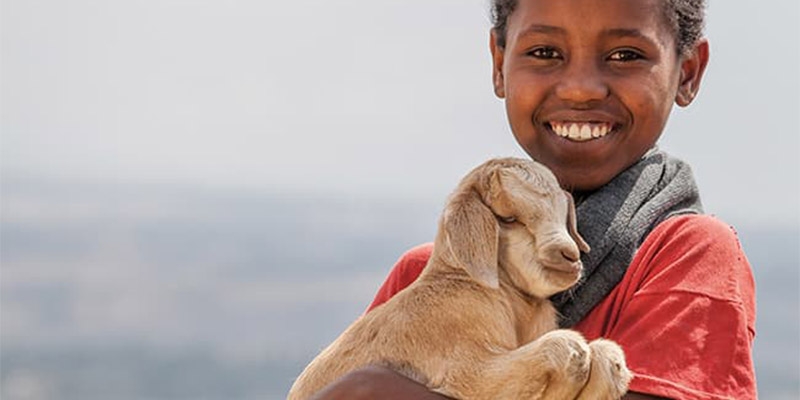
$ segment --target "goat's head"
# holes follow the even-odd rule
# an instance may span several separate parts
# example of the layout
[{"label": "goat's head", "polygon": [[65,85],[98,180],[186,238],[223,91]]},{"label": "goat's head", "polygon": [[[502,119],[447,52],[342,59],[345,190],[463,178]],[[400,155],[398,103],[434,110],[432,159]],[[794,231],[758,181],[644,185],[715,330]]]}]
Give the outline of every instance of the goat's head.
[{"label": "goat's head", "polygon": [[535,297],[544,298],[569,288],[579,280],[582,272],[580,252],[589,252],[589,247],[577,231],[575,223],[575,209],[570,193],[561,190],[555,177],[546,167],[533,161],[513,158],[503,158],[488,161],[471,171],[461,182],[450,198],[441,220],[435,246],[440,256],[448,258],[454,265],[462,266],[478,283],[497,289],[501,275],[521,291]]}]

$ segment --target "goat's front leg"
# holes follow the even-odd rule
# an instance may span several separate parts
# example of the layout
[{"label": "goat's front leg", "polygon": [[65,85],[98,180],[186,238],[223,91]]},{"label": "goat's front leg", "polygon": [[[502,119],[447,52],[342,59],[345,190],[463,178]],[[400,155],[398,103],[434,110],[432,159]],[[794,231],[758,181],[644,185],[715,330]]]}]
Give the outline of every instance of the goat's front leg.
[{"label": "goat's front leg", "polygon": [[613,400],[620,399],[626,392],[632,376],[626,365],[624,353],[618,344],[604,339],[593,340],[589,345],[591,352],[591,371],[588,381],[576,400]]},{"label": "goat's front leg", "polygon": [[464,400],[471,399],[574,399],[586,384],[589,377],[591,362],[589,345],[579,333],[569,330],[554,330],[519,348],[506,353],[495,355],[481,365],[474,365],[460,370],[459,376],[451,376],[448,387],[443,387],[439,392]]}]

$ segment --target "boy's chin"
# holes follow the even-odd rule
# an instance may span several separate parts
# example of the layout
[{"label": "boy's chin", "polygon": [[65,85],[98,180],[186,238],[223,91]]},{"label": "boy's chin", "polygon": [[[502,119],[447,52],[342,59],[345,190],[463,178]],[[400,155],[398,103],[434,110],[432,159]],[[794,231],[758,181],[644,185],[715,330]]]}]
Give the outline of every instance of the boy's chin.
[{"label": "boy's chin", "polygon": [[596,190],[603,186],[612,180],[617,173],[605,171],[598,171],[592,174],[586,174],[584,169],[582,173],[578,172],[571,173],[567,171],[561,171],[554,168],[553,171],[557,178],[562,188],[573,193],[587,192],[591,192]]},{"label": "boy's chin", "polygon": [[610,159],[605,162],[595,162],[589,163],[584,160],[563,160],[550,163],[544,162],[551,170],[557,178],[561,187],[565,190],[575,193],[590,192],[597,190],[611,181],[619,174],[628,168],[642,157],[626,157],[622,154],[617,154],[614,158]]}]

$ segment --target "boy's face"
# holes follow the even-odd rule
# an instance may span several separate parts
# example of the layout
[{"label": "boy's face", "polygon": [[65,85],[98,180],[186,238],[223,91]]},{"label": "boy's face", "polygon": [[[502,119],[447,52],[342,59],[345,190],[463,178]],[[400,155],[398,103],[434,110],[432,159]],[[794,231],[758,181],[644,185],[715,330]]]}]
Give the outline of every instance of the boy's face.
[{"label": "boy's face", "polygon": [[688,106],[697,91],[708,57],[707,43],[703,41],[688,55],[679,58],[676,49],[676,39],[665,18],[660,0],[519,0],[517,7],[507,22],[506,47],[498,48],[493,31],[491,46],[494,64],[495,93],[505,100],[510,126],[518,142],[531,157],[551,168],[564,188],[578,191],[593,190],[603,185],[640,158],[658,139],[665,125],[673,103]]}]

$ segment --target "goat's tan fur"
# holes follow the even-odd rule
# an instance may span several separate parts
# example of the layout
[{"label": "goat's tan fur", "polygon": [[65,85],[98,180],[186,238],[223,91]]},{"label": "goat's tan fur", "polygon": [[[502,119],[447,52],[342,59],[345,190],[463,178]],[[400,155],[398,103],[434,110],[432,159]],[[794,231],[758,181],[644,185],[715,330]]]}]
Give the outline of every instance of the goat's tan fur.
[{"label": "goat's tan fur", "polygon": [[462,399],[612,399],[624,395],[631,376],[626,367],[622,350],[614,342],[599,340],[588,344],[578,332],[557,329],[556,310],[546,298],[571,286],[581,277],[580,251],[589,251],[588,246],[577,232],[571,197],[560,189],[553,174],[541,164],[526,160],[505,158],[488,161],[467,174],[452,195],[441,218],[430,261],[417,281],[385,303],[359,318],[307,366],[290,391],[289,400],[306,399],[352,370],[369,365],[384,365],[445,395]]}]

